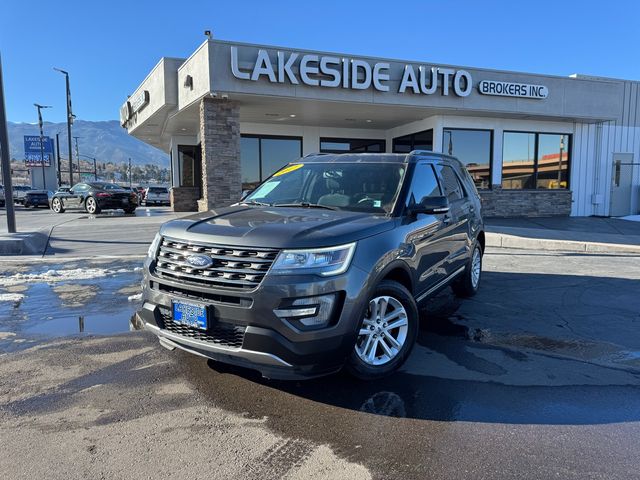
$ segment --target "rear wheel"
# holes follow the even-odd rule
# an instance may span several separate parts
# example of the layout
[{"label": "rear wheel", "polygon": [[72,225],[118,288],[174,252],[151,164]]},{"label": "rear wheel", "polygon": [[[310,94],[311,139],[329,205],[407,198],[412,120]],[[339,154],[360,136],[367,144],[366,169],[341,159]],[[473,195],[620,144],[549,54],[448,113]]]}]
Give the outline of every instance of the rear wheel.
[{"label": "rear wheel", "polygon": [[356,343],[346,365],[347,370],[356,377],[365,380],[372,380],[384,377],[396,371],[405,361],[409,355],[417,337],[419,317],[416,303],[410,292],[403,286],[397,282],[384,280],[380,283],[373,292],[362,318]]},{"label": "rear wheel", "polygon": [[86,211],[90,214],[99,214],[101,210],[97,203],[96,199],[93,197],[88,197],[85,202],[85,207]]},{"label": "rear wheel", "polygon": [[134,207],[132,208],[125,208],[124,210],[125,214],[133,214],[135,212],[136,208]]},{"label": "rear wheel", "polygon": [[480,245],[476,243],[471,257],[463,273],[451,286],[454,294],[460,297],[470,297],[475,295],[479,288],[482,266],[482,249]]}]

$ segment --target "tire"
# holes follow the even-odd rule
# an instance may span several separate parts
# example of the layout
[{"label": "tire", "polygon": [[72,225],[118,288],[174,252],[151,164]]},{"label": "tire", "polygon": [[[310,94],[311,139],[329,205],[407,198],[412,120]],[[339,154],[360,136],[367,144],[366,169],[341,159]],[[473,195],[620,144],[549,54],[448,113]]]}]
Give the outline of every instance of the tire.
[{"label": "tire", "polygon": [[480,285],[482,266],[482,258],[483,254],[481,245],[476,242],[471,256],[462,275],[452,283],[451,287],[455,295],[459,297],[466,298],[474,296],[477,292]]},{"label": "tire", "polygon": [[[376,286],[371,295],[369,302],[362,314],[359,323],[359,335],[345,366],[347,371],[356,378],[363,380],[374,380],[382,378],[391,374],[401,367],[408,357],[416,341],[419,324],[419,317],[418,310],[415,300],[409,291],[402,285],[393,281],[384,280]],[[393,310],[385,316],[394,316],[388,324],[380,316],[380,310],[388,311],[389,306]],[[387,329],[387,325],[399,325],[395,328]],[[401,346],[394,346],[391,339]]]},{"label": "tire", "polygon": [[95,215],[100,214],[101,210],[95,198],[90,196],[85,201],[85,210],[90,214]]},{"label": "tire", "polygon": [[131,214],[135,213],[136,208],[135,207],[133,208],[128,208],[124,209],[125,214]]}]

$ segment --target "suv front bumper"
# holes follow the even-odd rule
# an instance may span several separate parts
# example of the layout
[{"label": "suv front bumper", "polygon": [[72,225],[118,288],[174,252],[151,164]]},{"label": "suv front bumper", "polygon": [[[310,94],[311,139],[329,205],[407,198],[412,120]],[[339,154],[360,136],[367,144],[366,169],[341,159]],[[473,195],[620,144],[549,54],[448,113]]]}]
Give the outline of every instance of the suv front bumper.
[{"label": "suv front bumper", "polygon": [[[362,286],[366,284],[367,273],[352,265],[344,274],[334,277],[267,275],[259,287],[251,291],[193,286],[159,277],[145,269],[143,304],[137,315],[140,325],[158,336],[162,345],[170,349],[177,348],[218,361],[258,370],[265,377],[277,379],[307,378],[329,374],[340,370],[354,346],[361,316],[368,297]],[[294,299],[336,293],[330,325],[316,330],[299,330],[273,312]],[[185,329],[171,328],[171,313],[173,300],[204,303],[215,320],[208,330],[184,334]],[[233,328],[243,333],[240,339],[230,343],[218,342],[215,333],[218,327]]]}]

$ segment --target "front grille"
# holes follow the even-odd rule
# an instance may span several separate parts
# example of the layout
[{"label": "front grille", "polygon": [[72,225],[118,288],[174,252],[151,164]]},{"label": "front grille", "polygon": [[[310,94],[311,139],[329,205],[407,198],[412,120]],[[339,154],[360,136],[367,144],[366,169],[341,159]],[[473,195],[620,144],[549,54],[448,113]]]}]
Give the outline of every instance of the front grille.
[{"label": "front grille", "polygon": [[230,348],[241,348],[244,338],[246,327],[242,326],[228,325],[219,324],[209,328],[208,330],[201,330],[177,323],[165,317],[164,324],[166,330],[175,334],[214,345]]},{"label": "front grille", "polygon": [[[178,280],[182,283],[189,283],[199,285],[219,286],[240,289],[253,289],[259,285],[278,254],[278,250],[268,249],[242,248],[214,245],[193,244],[181,241],[163,238],[159,248],[156,260],[155,273],[164,278]],[[193,266],[186,260],[192,254],[207,255],[214,261],[212,265],[205,268]]]}]

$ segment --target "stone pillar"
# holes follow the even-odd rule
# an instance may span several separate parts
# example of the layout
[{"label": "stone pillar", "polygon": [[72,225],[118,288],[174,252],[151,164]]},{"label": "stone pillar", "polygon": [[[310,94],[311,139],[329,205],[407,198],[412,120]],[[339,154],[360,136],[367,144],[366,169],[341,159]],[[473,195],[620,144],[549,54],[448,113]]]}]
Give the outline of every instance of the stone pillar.
[{"label": "stone pillar", "polygon": [[203,181],[202,198],[198,202],[198,211],[205,211],[215,208],[227,206],[238,201],[241,195],[240,131],[239,108],[238,102],[226,99],[205,98],[200,102],[200,133],[202,152],[202,167]]}]

